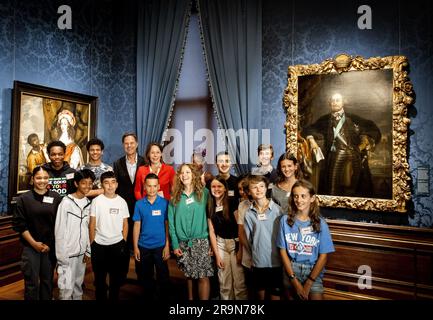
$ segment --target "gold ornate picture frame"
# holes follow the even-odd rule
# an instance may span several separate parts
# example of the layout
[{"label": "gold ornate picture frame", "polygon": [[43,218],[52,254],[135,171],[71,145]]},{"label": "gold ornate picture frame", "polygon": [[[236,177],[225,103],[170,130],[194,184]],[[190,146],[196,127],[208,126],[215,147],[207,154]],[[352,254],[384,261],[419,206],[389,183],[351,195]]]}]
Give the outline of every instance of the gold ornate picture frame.
[{"label": "gold ornate picture frame", "polygon": [[35,167],[49,161],[46,148],[49,142],[56,140],[64,142],[66,146],[65,161],[68,161],[71,167],[76,168],[87,162],[88,158],[86,143],[95,136],[96,131],[97,107],[97,97],[42,86],[18,81],[14,81],[11,127],[11,148],[9,169],[9,204],[13,204],[18,195],[30,189],[31,173]]},{"label": "gold ornate picture frame", "polygon": [[359,56],[354,57],[346,54],[341,54],[317,64],[288,66],[288,81],[283,100],[287,115],[286,128],[286,151],[296,154],[305,177],[312,182],[316,189],[321,206],[365,210],[406,212],[406,202],[411,198],[409,182],[409,167],[407,159],[407,145],[409,120],[407,116],[408,106],[412,104],[414,99],[413,87],[408,77],[408,59],[403,56],[374,57],[366,59]]}]

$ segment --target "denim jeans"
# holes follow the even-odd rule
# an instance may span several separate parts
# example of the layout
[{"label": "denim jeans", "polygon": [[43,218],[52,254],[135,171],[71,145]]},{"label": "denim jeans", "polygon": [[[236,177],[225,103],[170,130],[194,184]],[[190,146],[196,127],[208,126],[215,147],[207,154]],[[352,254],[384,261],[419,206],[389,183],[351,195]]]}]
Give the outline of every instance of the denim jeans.
[{"label": "denim jeans", "polygon": [[[292,268],[294,273],[301,284],[304,284],[311,272],[314,266],[315,265],[301,264],[303,263],[292,262]],[[324,290],[323,287],[322,275],[319,275],[311,287],[310,292],[313,293],[323,293]],[[287,288],[292,289],[292,284],[285,271],[284,274],[284,284]]]}]

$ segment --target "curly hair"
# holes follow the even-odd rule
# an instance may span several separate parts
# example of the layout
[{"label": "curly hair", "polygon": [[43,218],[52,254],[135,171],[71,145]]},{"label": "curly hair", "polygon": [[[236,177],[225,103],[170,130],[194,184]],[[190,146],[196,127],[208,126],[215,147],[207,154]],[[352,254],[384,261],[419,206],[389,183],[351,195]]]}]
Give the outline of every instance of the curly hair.
[{"label": "curly hair", "polygon": [[81,169],[83,170],[76,171],[74,174],[74,182],[78,183],[77,184],[82,180],[90,178],[92,182],[93,183],[96,178],[94,173],[89,169]]},{"label": "curly hair", "polygon": [[86,148],[88,152],[90,148],[90,147],[94,145],[99,145],[102,151],[103,149],[104,151],[104,146],[105,148],[103,141],[97,138],[94,138],[90,139],[86,144]]},{"label": "curly hair", "polygon": [[[301,187],[307,189],[311,197],[316,195],[313,185],[307,180],[302,179],[295,182],[292,188],[291,193],[289,200],[289,204],[287,222],[291,228],[294,224],[298,210],[294,200],[293,194],[293,190],[298,187]],[[317,196],[314,201],[310,204],[309,216],[314,232],[320,232],[320,218],[321,218],[318,200]]]},{"label": "curly hair", "polygon": [[52,141],[47,145],[47,150],[48,154],[50,154],[53,147],[60,147],[62,148],[64,153],[66,152],[66,146],[63,142],[56,140]]},{"label": "curly hair", "polygon": [[184,186],[180,178],[182,168],[185,166],[189,167],[192,173],[192,186],[193,190],[196,194],[197,200],[200,202],[203,195],[203,189],[204,187],[201,181],[200,174],[197,170],[196,166],[188,163],[184,163],[179,166],[176,172],[175,178],[174,179],[174,183],[171,200],[173,205],[177,205],[179,203],[181,195],[184,189]]}]

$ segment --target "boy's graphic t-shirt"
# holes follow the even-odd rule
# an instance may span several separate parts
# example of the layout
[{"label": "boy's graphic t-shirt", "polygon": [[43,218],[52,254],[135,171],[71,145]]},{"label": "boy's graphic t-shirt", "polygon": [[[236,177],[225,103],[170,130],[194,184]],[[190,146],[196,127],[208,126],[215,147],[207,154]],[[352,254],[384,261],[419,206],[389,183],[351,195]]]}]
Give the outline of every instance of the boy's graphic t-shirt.
[{"label": "boy's graphic t-shirt", "polygon": [[57,193],[62,196],[65,196],[72,193],[76,191],[76,188],[73,181],[74,177],[75,170],[69,166],[68,162],[64,162],[64,164],[62,168],[58,170],[54,169],[51,165],[51,163],[47,163],[42,166],[47,171],[49,175],[48,186],[47,188]]},{"label": "boy's graphic t-shirt", "polygon": [[[49,184],[48,188],[53,191],[57,192],[59,195],[63,196],[67,195],[68,191],[68,180],[66,176],[62,177],[50,177],[49,180]],[[72,177],[73,179],[73,175],[72,173]]]},{"label": "boy's graphic t-shirt", "polygon": [[280,222],[279,234],[277,241],[277,247],[284,249],[286,249],[287,253],[291,260],[296,262],[310,265],[314,265],[318,258],[319,254],[330,253],[335,251],[327,223],[322,217],[320,220],[320,232],[314,232],[310,221],[301,221],[297,219],[291,228],[287,222],[287,218],[283,218]]},{"label": "boy's graphic t-shirt", "polygon": [[103,163],[99,165],[93,165],[89,163],[86,164],[80,168],[80,170],[87,169],[91,170],[95,175],[95,180],[93,184],[93,189],[98,189],[102,188],[102,184],[101,183],[100,178],[102,174],[108,171],[113,171],[113,168],[107,164]]}]

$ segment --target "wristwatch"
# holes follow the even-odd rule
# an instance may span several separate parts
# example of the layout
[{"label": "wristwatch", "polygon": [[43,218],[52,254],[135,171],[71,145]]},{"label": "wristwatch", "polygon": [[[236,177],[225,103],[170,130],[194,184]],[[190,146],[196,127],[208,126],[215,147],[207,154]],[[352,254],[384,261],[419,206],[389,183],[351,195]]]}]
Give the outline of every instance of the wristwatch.
[{"label": "wristwatch", "polygon": [[291,281],[295,279],[296,277],[296,275],[294,274],[290,275],[288,275],[288,276],[290,280]]}]

